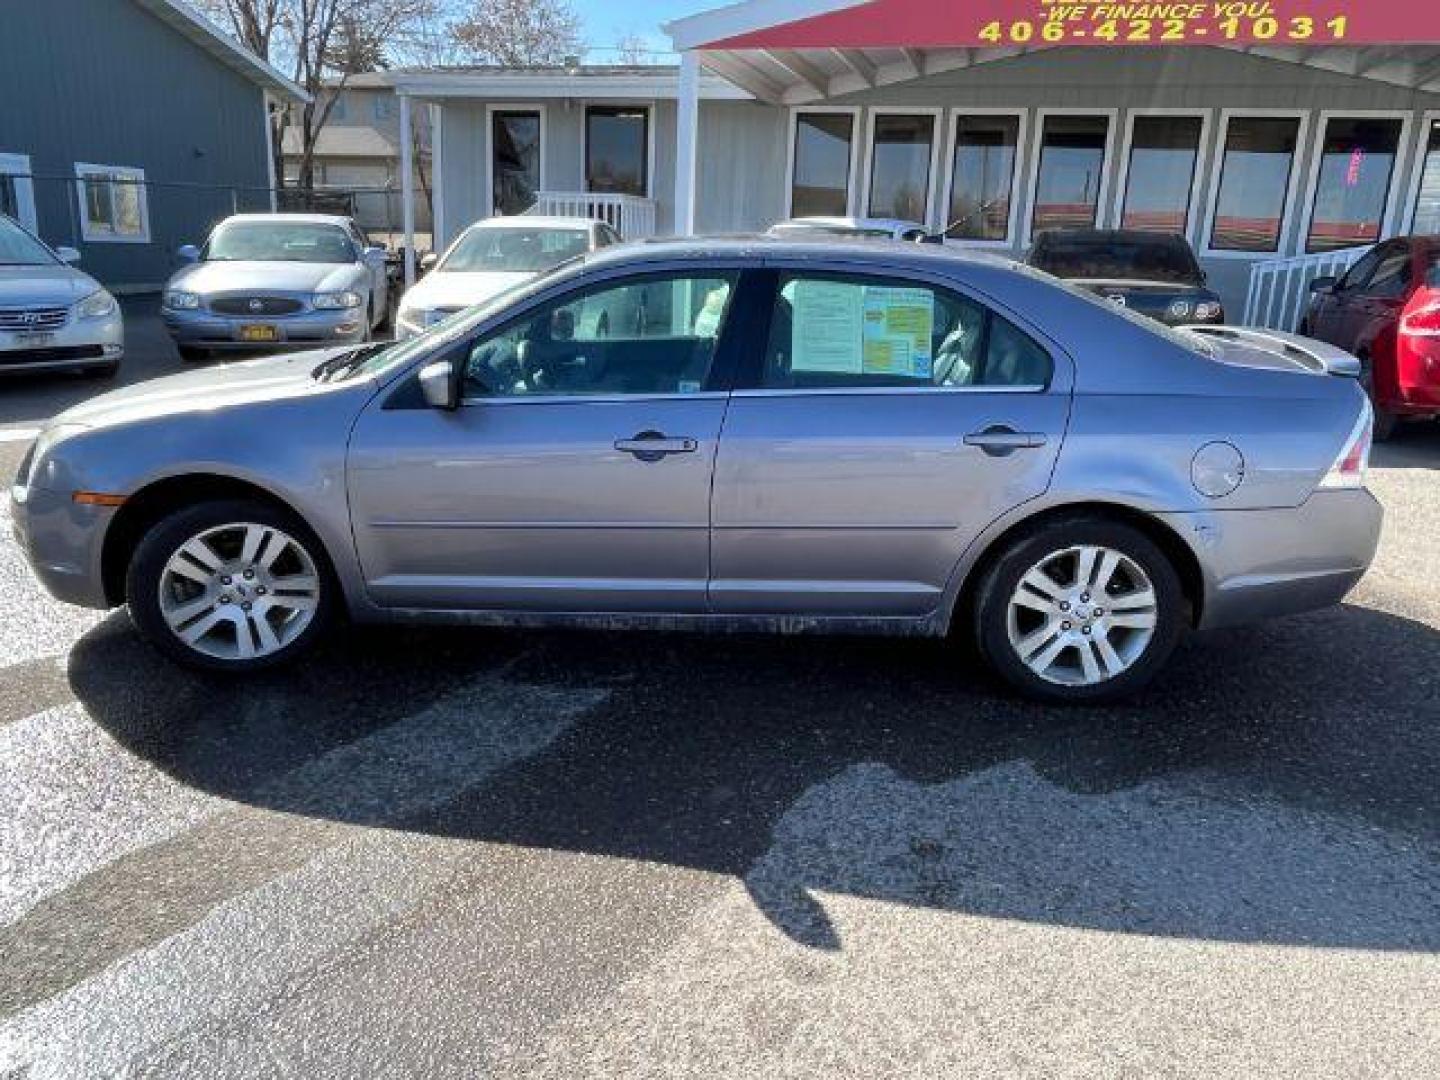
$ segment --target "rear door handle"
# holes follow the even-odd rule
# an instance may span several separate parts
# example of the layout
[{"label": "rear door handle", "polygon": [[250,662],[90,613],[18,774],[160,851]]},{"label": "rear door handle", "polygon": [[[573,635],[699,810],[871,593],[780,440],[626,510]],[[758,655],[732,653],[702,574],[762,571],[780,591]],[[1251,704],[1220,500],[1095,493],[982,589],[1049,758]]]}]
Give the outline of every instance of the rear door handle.
[{"label": "rear door handle", "polygon": [[698,444],[696,439],[688,437],[670,437],[656,431],[643,431],[628,439],[617,440],[613,447],[618,451],[631,454],[640,460],[649,462],[658,461],[671,454],[691,453],[697,450]]},{"label": "rear door handle", "polygon": [[993,425],[983,430],[967,434],[963,440],[965,445],[979,448],[991,456],[1005,456],[1019,449],[1037,448],[1045,446],[1048,440],[1044,433],[1036,432],[1021,432],[1004,425]]}]

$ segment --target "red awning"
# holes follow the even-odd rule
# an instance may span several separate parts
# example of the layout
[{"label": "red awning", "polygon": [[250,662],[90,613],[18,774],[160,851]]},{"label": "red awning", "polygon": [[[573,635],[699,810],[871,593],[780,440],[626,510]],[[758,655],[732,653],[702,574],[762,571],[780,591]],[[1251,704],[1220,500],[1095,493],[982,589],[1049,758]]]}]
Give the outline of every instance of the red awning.
[{"label": "red awning", "polygon": [[707,43],[701,48],[725,50],[835,48],[946,48],[1067,45],[1215,45],[1326,46],[1440,43],[1440,0],[1158,0],[1144,3],[1103,0],[870,0],[792,21],[784,22]]}]

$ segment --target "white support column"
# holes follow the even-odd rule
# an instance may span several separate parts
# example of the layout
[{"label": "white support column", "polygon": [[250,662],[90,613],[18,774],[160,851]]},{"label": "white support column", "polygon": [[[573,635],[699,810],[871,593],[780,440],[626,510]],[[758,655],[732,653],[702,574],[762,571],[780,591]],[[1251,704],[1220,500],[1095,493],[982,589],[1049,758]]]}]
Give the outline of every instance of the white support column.
[{"label": "white support column", "polygon": [[677,149],[674,199],[675,203],[675,232],[680,235],[694,235],[696,220],[696,187],[698,132],[699,83],[700,69],[698,53],[692,50],[681,53],[677,109]]},{"label": "white support column", "polygon": [[432,235],[431,250],[438,253],[444,250],[446,239],[444,219],[444,203],[442,181],[443,166],[442,155],[442,128],[443,120],[442,107],[438,104],[430,104],[429,109],[431,162],[430,171],[431,231]]},{"label": "white support column", "polygon": [[413,159],[413,140],[411,98],[403,93],[400,97],[400,158],[403,224],[405,245],[404,252],[404,276],[407,289],[414,284],[416,267],[415,254],[415,221]]}]

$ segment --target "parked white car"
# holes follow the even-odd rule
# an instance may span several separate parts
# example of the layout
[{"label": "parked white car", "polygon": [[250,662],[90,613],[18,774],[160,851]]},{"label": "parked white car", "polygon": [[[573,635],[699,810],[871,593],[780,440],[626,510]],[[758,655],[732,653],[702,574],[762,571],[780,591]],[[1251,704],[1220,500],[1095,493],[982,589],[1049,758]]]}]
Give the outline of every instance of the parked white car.
[{"label": "parked white car", "polygon": [[73,248],[52,249],[8,217],[0,213],[0,372],[74,371],[107,376],[115,373],[123,355],[123,317],[116,299],[93,278],[73,266],[80,256]]},{"label": "parked white car", "polygon": [[621,236],[607,223],[586,218],[521,215],[487,219],[470,225],[439,258],[421,262],[427,273],[404,296],[398,308],[395,330],[397,340],[415,336],[452,314],[489,299],[569,259],[621,242]]},{"label": "parked white car", "polygon": [[933,237],[925,225],[911,220],[887,218],[811,216],[791,219],[777,223],[768,230],[769,235],[790,239],[825,238],[891,239],[909,242],[940,242],[939,237]]}]

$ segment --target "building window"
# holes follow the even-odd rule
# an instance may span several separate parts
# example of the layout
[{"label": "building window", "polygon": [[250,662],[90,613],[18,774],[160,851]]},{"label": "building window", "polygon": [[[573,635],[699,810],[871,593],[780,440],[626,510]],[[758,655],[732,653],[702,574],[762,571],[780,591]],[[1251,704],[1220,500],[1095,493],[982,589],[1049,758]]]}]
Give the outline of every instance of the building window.
[{"label": "building window", "polygon": [[1204,123],[1200,116],[1135,116],[1133,120],[1120,226],[1125,229],[1184,234],[1188,232],[1191,200],[1196,175]]},{"label": "building window", "polygon": [[1237,117],[1230,120],[1226,130],[1219,187],[1209,245],[1213,250],[1262,253],[1279,251],[1300,128],[1299,118]]},{"label": "building window", "polygon": [[1032,234],[1048,229],[1096,226],[1104,177],[1110,122],[1107,116],[1052,115],[1044,118],[1040,144],[1035,203],[1032,215]]},{"label": "building window", "polygon": [[345,94],[339,92],[335,92],[327,119],[327,121],[345,121],[347,113],[347,102]]},{"label": "building window", "polygon": [[812,113],[797,113],[795,120],[792,175],[790,189],[790,216],[846,216],[849,212],[855,117],[850,113]]},{"label": "building window", "polygon": [[1018,115],[960,116],[956,121],[952,159],[946,236],[950,239],[995,242],[1009,241],[1012,202],[1021,119]]},{"label": "building window", "polygon": [[935,117],[930,115],[889,114],[880,113],[873,118],[868,215],[922,222],[927,219],[931,165],[934,142]]},{"label": "building window", "polygon": [[1419,235],[1432,235],[1440,232],[1440,120],[1431,120],[1427,126],[1414,218],[1410,232]]},{"label": "building window", "polygon": [[119,242],[148,243],[150,238],[144,170],[129,167],[81,164],[75,165],[83,240],[87,242]]},{"label": "building window", "polygon": [[18,193],[14,177],[7,174],[0,174],[0,214],[18,221],[20,214]]},{"label": "building window", "polygon": [[373,116],[375,121],[383,123],[392,120],[395,114],[394,99],[387,95],[378,95],[373,100]]},{"label": "building window", "polygon": [[1387,207],[1403,125],[1400,118],[1356,118],[1338,117],[1327,120],[1322,138],[1320,161],[1305,251],[1320,252],[1376,243],[1381,237],[1383,218]]},{"label": "building window", "polygon": [[533,205],[541,188],[541,154],[542,120],[540,112],[531,110],[498,110],[491,113],[492,191],[492,213],[499,215],[511,215],[523,213]]},{"label": "building window", "polygon": [[647,108],[630,106],[588,106],[585,115],[585,168],[586,190],[590,192],[619,194],[648,197],[649,114]]}]

